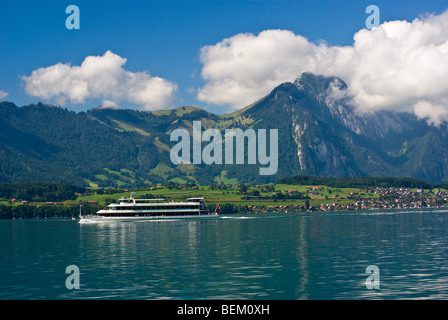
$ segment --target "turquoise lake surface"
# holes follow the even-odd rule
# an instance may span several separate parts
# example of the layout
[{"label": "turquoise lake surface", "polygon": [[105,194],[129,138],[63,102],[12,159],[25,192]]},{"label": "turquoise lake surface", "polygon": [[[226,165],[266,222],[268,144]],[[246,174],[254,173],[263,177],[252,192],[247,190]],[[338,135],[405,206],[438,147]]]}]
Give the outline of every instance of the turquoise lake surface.
[{"label": "turquoise lake surface", "polygon": [[[286,300],[406,299],[448,299],[448,209],[413,209],[413,210],[322,213],[295,215],[274,215],[263,214],[247,216],[229,215],[210,220],[165,220],[134,222],[115,222],[83,224],[70,220],[0,220],[0,299],[139,299],[224,299]],[[376,266],[379,272],[374,275],[380,287],[369,289],[366,282],[371,274],[365,271],[370,266]],[[66,287],[66,279],[77,275],[80,284],[79,289]],[[66,273],[67,266],[77,266],[79,274]]]}]

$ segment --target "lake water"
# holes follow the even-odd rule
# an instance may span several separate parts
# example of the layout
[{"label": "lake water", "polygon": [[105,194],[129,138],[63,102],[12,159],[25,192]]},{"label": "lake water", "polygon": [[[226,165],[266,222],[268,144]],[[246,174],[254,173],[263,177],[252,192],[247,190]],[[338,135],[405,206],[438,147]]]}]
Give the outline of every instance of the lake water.
[{"label": "lake water", "polygon": [[[448,210],[434,210],[380,211],[332,213],[316,213],[290,216],[280,215],[227,216],[211,220],[178,220],[84,224],[69,220],[0,220],[0,299],[251,299],[287,300],[304,299],[448,299]],[[65,284],[67,277],[66,268],[69,264],[79,267],[80,289],[68,290]],[[369,276],[365,270],[370,264],[379,268],[379,289],[367,289],[366,280]]]}]

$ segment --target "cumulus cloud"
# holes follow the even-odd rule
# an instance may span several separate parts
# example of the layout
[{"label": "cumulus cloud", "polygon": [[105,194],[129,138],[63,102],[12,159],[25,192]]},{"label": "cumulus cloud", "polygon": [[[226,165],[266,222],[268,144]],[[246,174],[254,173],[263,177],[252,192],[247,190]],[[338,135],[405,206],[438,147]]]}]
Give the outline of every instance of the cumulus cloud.
[{"label": "cumulus cloud", "polygon": [[8,96],[8,92],[6,92],[2,90],[0,90],[0,100],[1,100],[7,97]]},{"label": "cumulus cloud", "polygon": [[275,86],[283,82],[293,80],[304,71],[308,69],[312,58],[316,57],[319,47],[309,42],[303,37],[286,30],[269,30],[261,32],[258,36],[249,33],[239,34],[220,42],[213,46],[202,47],[200,59],[203,64],[201,75],[207,82],[205,86],[199,90],[197,99],[214,104],[228,104],[235,108],[241,108],[268,93]]},{"label": "cumulus cloud", "polygon": [[266,30],[257,35],[249,34],[238,34],[213,45],[202,47],[200,59],[203,64],[202,76],[206,83],[198,92],[198,99],[210,103],[220,105],[228,105],[236,109],[247,105],[267,94],[277,85],[283,82],[292,81],[304,72],[311,72],[327,76],[338,76],[348,84],[348,91],[356,108],[362,112],[372,112],[378,110],[390,110],[412,112],[436,125],[448,120],[448,10],[439,15],[426,15],[411,22],[403,21],[386,22],[371,30],[363,29],[354,34],[354,42],[352,46],[329,46],[323,41],[316,44],[299,35],[287,30]]},{"label": "cumulus cloud", "polygon": [[108,51],[102,56],[87,56],[79,67],[68,64],[59,63],[48,67],[35,70],[28,76],[23,77],[27,94],[47,100],[53,100],[59,104],[64,105],[68,102],[74,104],[84,103],[88,99],[103,99],[103,107],[118,107],[117,103],[121,101],[130,102],[138,105],[145,110],[154,110],[168,108],[173,99],[174,93],[177,89],[177,84],[158,77],[152,77],[146,72],[131,72],[123,69],[126,59]]},{"label": "cumulus cloud", "polygon": [[115,102],[108,100],[103,100],[101,105],[100,108],[105,109],[119,109],[119,107]]}]

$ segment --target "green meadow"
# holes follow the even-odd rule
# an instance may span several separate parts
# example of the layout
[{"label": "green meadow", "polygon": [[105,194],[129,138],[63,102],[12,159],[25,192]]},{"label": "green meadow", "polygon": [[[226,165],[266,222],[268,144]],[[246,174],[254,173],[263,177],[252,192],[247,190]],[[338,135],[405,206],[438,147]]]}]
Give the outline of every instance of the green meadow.
[{"label": "green meadow", "polygon": [[[266,191],[264,185],[260,186],[247,186],[246,194],[242,194],[240,187],[231,187],[223,189],[216,189],[209,186],[197,186],[196,189],[188,188],[169,188],[161,186],[156,186],[153,190],[145,189],[127,189],[127,191],[115,192],[108,194],[97,193],[99,189],[91,188],[89,194],[78,197],[77,201],[83,202],[92,201],[102,205],[106,205],[123,197],[130,197],[131,193],[135,192],[134,198],[163,198],[168,201],[177,201],[184,200],[191,197],[204,197],[207,203],[226,203],[262,206],[287,205],[305,205],[307,199],[275,198],[273,196],[279,193],[286,194],[291,190],[295,190],[304,197],[309,197],[309,201],[310,205],[319,205],[323,203],[347,203],[351,201],[347,198],[351,192],[359,194],[362,196],[377,197],[376,195],[365,193],[365,190],[357,188],[329,188],[325,186],[316,186],[276,184],[270,186],[274,188],[274,191]],[[319,190],[312,191],[312,187],[319,187]],[[258,191],[257,195],[253,195],[254,191]]]}]

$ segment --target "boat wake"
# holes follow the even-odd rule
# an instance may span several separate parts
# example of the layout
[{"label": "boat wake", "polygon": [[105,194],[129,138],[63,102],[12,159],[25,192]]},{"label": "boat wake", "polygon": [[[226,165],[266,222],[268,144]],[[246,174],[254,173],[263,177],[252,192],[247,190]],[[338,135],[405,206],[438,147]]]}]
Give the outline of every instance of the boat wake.
[{"label": "boat wake", "polygon": [[218,219],[228,220],[229,219],[235,220],[250,219],[255,219],[258,217],[251,217],[243,216],[231,217],[225,216],[227,217],[218,217]]},{"label": "boat wake", "polygon": [[98,221],[87,219],[80,219],[78,223],[81,224],[97,224],[104,223],[104,221]]}]

